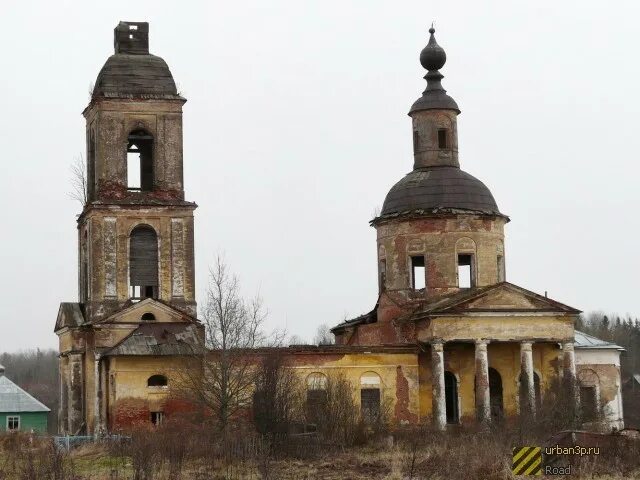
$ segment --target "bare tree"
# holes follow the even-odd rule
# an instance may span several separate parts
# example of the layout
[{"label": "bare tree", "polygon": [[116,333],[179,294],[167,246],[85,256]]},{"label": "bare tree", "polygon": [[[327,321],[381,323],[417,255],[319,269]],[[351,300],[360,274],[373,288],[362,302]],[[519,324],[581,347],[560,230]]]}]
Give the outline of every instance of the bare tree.
[{"label": "bare tree", "polygon": [[318,345],[331,345],[335,343],[335,337],[331,332],[328,325],[324,323],[319,325],[316,331],[316,334],[314,338],[314,343]]},{"label": "bare tree", "polygon": [[256,375],[256,359],[250,350],[257,347],[280,344],[284,335],[277,333],[268,336],[263,333],[263,326],[267,315],[261,297],[257,295],[248,300],[242,299],[238,277],[230,272],[222,257],[218,256],[214,265],[210,268],[208,285],[205,304],[201,311],[201,319],[205,326],[205,348],[203,354],[196,355],[182,377],[183,390],[193,399],[212,413],[221,432],[225,432],[233,417],[251,404]]},{"label": "bare tree", "polygon": [[83,209],[87,203],[88,199],[88,189],[86,166],[83,155],[81,153],[71,166],[71,190],[68,195],[82,204]]}]

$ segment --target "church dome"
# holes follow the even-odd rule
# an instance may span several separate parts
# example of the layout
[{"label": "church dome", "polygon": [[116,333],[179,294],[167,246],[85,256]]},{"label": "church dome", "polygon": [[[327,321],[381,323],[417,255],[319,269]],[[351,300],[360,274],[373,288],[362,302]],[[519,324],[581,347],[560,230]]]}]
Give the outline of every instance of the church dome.
[{"label": "church dome", "polygon": [[167,64],[161,57],[149,54],[130,54],[116,53],[108,58],[98,75],[93,92],[92,97],[147,96],[178,96],[177,90],[174,80]]},{"label": "church dome", "polygon": [[412,213],[434,213],[460,210],[477,213],[502,216],[491,192],[480,180],[456,167],[448,166],[440,166],[413,170],[392,187],[386,197],[382,208],[381,217]]},{"label": "church dome", "polygon": [[167,64],[162,58],[149,53],[149,27],[147,22],[120,22],[114,30],[114,46],[115,54],[109,57],[99,73],[92,94],[92,98],[105,97],[127,98],[136,97],[179,98],[175,82]]}]

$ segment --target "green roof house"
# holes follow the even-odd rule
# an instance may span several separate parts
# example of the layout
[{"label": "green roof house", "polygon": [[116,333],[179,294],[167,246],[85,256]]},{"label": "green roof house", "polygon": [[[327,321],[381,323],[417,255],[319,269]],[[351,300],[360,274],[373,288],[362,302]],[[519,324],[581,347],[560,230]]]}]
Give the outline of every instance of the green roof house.
[{"label": "green roof house", "polygon": [[47,431],[47,426],[48,416],[50,409],[36,399],[11,381],[4,374],[5,368],[0,364],[0,432],[8,431],[45,432]]}]

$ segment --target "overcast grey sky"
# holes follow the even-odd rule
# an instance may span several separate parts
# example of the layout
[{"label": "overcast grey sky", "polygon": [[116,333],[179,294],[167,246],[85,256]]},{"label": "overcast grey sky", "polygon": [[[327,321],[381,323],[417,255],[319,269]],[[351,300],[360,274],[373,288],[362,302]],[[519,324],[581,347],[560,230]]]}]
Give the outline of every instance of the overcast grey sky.
[{"label": "overcast grey sky", "polygon": [[76,202],[68,197],[71,162],[85,150],[83,108],[87,105],[89,86],[113,49],[113,29],[119,20],[150,21],[150,50],[166,60],[184,97],[184,156],[187,199],[196,201],[196,260],[199,300],[205,285],[208,265],[221,250],[249,295],[259,289],[270,311],[269,327],[286,327],[290,333],[311,339],[319,323],[333,324],[371,309],[377,294],[375,232],[368,224],[390,187],[412,168],[412,136],[408,109],[425,87],[418,53],[427,44],[430,21],[435,20],[438,41],[448,52],[443,84],[462,110],[458,125],[461,166],[490,186],[501,210],[513,218],[506,228],[507,280],[583,310],[601,309],[640,316],[637,243],[640,233],[638,174],[639,129],[638,1],[570,1],[500,2],[358,1],[114,1],[104,2],[3,2],[0,139],[4,183],[0,196],[5,213],[2,221],[0,351],[58,345],[53,329],[59,302],[77,300]]}]

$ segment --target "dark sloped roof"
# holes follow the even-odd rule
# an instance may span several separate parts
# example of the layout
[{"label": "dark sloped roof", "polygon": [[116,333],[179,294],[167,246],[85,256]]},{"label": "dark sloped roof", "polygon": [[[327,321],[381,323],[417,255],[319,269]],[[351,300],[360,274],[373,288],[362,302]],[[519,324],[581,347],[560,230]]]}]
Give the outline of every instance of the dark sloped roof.
[{"label": "dark sloped roof", "polygon": [[462,210],[484,214],[501,215],[493,196],[488,188],[478,179],[456,167],[448,166],[441,166],[413,170],[391,188],[385,199],[380,217],[391,216],[419,211],[419,213],[435,213],[456,210]]},{"label": "dark sloped roof", "polygon": [[445,109],[453,110],[460,114],[460,110],[454,99],[447,94],[445,90],[439,90],[431,91],[425,90],[422,96],[414,102],[410,109],[409,114],[419,111],[425,110],[436,109],[440,110]]},{"label": "dark sloped roof", "polygon": [[91,98],[104,97],[113,97],[118,98],[123,97],[180,98],[172,75],[165,61],[160,57],[149,54],[132,54],[116,53],[108,58],[98,75]]},{"label": "dark sloped roof", "polygon": [[112,348],[104,353],[105,356],[121,356],[125,355],[148,356],[175,355],[191,355],[199,352],[201,344],[197,326],[191,323],[151,323],[140,325],[130,334]]},{"label": "dark sloped roof", "polygon": [[76,302],[62,302],[60,305],[54,332],[65,327],[76,327],[82,325],[84,322],[84,316],[81,304]]}]

